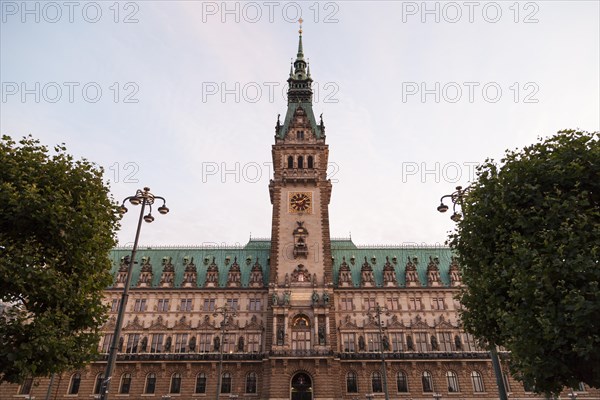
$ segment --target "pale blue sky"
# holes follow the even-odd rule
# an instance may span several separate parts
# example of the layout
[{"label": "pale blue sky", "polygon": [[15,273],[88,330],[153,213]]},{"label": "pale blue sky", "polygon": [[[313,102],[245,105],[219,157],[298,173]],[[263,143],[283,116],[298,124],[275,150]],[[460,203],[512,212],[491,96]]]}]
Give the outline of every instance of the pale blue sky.
[{"label": "pale blue sky", "polygon": [[[0,34],[1,132],[16,137],[31,134],[49,145],[64,142],[72,153],[103,165],[117,200],[146,185],[167,199],[172,212],[143,227],[143,244],[245,243],[249,236],[270,236],[271,210],[268,191],[270,153],[277,113],[285,114],[286,104],[282,92],[297,45],[296,11],[300,8],[304,21],[304,48],[319,95],[314,107],[316,115],[324,113],[334,184],[330,210],[332,236],[347,236],[350,231],[356,244],[443,243],[453,223],[435,210],[441,195],[466,182],[473,165],[489,157],[500,158],[505,148],[522,147],[566,127],[600,131],[599,1],[476,2],[471,10],[462,2],[426,2],[427,14],[422,2],[227,2],[228,14],[223,11],[224,3],[191,1],[76,2],[71,10],[61,2],[27,2],[28,14],[20,2],[2,0]],[[122,245],[133,240],[136,217],[132,212],[125,217],[119,237]],[[96,87],[103,91],[94,104]],[[221,89],[230,89],[223,102]],[[421,89],[431,90],[422,100]],[[233,171],[221,177],[223,167]],[[458,165],[463,176],[456,177]]]}]

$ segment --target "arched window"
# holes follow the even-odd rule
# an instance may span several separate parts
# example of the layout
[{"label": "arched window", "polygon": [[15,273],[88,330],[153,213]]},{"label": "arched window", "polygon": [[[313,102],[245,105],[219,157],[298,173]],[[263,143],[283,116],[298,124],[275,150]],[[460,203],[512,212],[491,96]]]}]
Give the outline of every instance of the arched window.
[{"label": "arched window", "polygon": [[74,394],[78,394],[81,381],[81,375],[80,373],[76,373],[71,376],[68,393],[69,394],[73,395]]},{"label": "arched window", "polygon": [[460,392],[459,387],[457,374],[453,371],[447,371],[446,374],[447,381],[448,387],[448,392]]},{"label": "arched window", "polygon": [[94,394],[100,394],[101,386],[102,386],[102,382],[104,379],[104,374],[101,373],[96,376],[95,386],[94,384]]},{"label": "arched window", "polygon": [[432,376],[430,372],[428,371],[424,371],[422,375],[422,380],[423,392],[433,392],[433,385]]},{"label": "arched window", "polygon": [[257,393],[257,377],[256,373],[252,372],[251,372],[246,375],[245,392],[245,393],[249,393],[253,394]]},{"label": "arched window", "polygon": [[307,163],[308,163],[307,168],[312,169],[314,167],[313,162],[313,158],[312,156],[308,156]]},{"label": "arched window", "polygon": [[288,156],[287,163],[287,167],[288,169],[292,169],[293,167],[293,158],[292,156]]},{"label": "arched window", "polygon": [[204,393],[206,393],[206,377],[205,373],[200,373],[196,376],[196,380],[195,393],[199,394]]},{"label": "arched window", "polygon": [[19,390],[19,395],[29,395],[31,392],[32,385],[33,381],[33,377],[27,377],[23,382],[20,387]]},{"label": "arched window", "polygon": [[147,373],[144,391],[145,394],[153,394],[155,393],[156,381],[156,375],[153,373],[149,373],[148,375]]},{"label": "arched window", "polygon": [[298,159],[298,167],[299,169],[304,168],[303,157],[304,156],[299,156]]},{"label": "arched window", "polygon": [[171,376],[170,389],[170,393],[172,394],[176,394],[180,393],[181,389],[181,376],[179,373],[175,373]]},{"label": "arched window", "polygon": [[127,373],[126,373],[121,376],[121,379],[119,391],[120,394],[129,394],[131,382],[131,374]]},{"label": "arched window", "polygon": [[484,385],[483,380],[481,374],[477,371],[472,371],[471,374],[471,378],[474,392],[484,392]]},{"label": "arched window", "polygon": [[408,392],[408,382],[407,375],[404,371],[399,371],[397,375],[397,391],[400,392]]},{"label": "arched window", "polygon": [[230,373],[227,372],[222,374],[221,383],[221,393],[231,393],[232,378]]},{"label": "arched window", "polygon": [[352,372],[348,372],[347,376],[346,377],[346,389],[347,393],[358,393],[357,377],[356,373]]},{"label": "arched window", "polygon": [[372,375],[372,391],[375,393],[380,393],[383,391],[382,388],[382,377],[380,373],[375,371]]},{"label": "arched window", "polygon": [[304,138],[304,131],[297,131],[297,140],[303,140]]}]

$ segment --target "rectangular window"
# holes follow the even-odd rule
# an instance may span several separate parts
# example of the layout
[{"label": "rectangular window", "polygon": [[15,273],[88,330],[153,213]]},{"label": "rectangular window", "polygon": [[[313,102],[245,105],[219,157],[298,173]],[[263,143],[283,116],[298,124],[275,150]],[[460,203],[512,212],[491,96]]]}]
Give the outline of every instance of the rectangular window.
[{"label": "rectangular window", "polygon": [[261,352],[261,334],[249,334],[247,335],[248,341],[248,352],[254,353],[258,353]]},{"label": "rectangular window", "polygon": [[112,334],[106,334],[104,337],[101,349],[101,353],[107,353],[110,351],[110,347],[112,343],[112,340],[114,335]]},{"label": "rectangular window", "polygon": [[367,333],[367,339],[368,351],[371,352],[379,352],[380,350],[380,346],[379,333]]},{"label": "rectangular window", "polygon": [[119,308],[120,303],[120,299],[113,299],[111,305],[111,312],[117,312]]},{"label": "rectangular window", "polygon": [[145,312],[146,310],[146,299],[136,299],[134,305],[134,312]]},{"label": "rectangular window", "polygon": [[192,310],[192,299],[182,299],[181,302],[180,311],[187,312],[193,311]]},{"label": "rectangular window", "polygon": [[404,351],[404,345],[403,347],[404,341],[404,334],[402,333],[391,333],[390,336],[392,348],[393,353],[394,352],[399,352]]},{"label": "rectangular window", "polygon": [[421,352],[427,352],[428,350],[428,337],[427,333],[423,332],[419,332],[421,333],[415,333],[414,335],[416,339],[416,351]]},{"label": "rectangular window", "polygon": [[210,352],[211,350],[212,338],[212,334],[206,334],[204,333],[199,335],[199,347],[198,351],[204,353]]},{"label": "rectangular window", "polygon": [[160,312],[168,312],[169,310],[169,299],[159,299],[158,302],[157,311]]},{"label": "rectangular window", "polygon": [[214,299],[204,299],[203,311],[213,311],[215,310],[215,306],[216,300]]},{"label": "rectangular window", "polygon": [[228,353],[232,353],[235,351],[236,343],[236,335],[234,334],[224,334],[223,347],[223,352]]},{"label": "rectangular window", "polygon": [[342,334],[343,350],[345,352],[355,352],[355,335],[354,333],[350,333],[348,334]]},{"label": "rectangular window", "polygon": [[365,298],[364,301],[364,309],[368,310],[370,309],[374,309],[376,306],[376,299],[374,298]]},{"label": "rectangular window", "polygon": [[440,351],[449,352],[453,351],[453,338],[452,333],[448,332],[440,332],[438,336],[440,340],[439,345],[439,349]]},{"label": "rectangular window", "polygon": [[237,311],[238,309],[238,299],[227,299],[227,304],[229,308],[233,311]]},{"label": "rectangular window", "polygon": [[311,338],[310,331],[292,331],[292,350],[307,350],[311,348],[311,342],[310,344]]},{"label": "rectangular window", "polygon": [[422,305],[421,298],[419,297],[410,297],[409,300],[409,309],[414,310],[420,310],[422,309]]},{"label": "rectangular window", "polygon": [[153,334],[151,344],[150,352],[153,353],[161,353],[163,350],[164,334],[160,333],[161,334]]},{"label": "rectangular window", "polygon": [[341,298],[340,301],[340,310],[343,311],[351,311],[354,309],[353,300],[352,298]]},{"label": "rectangular window", "polygon": [[396,311],[400,309],[399,300],[397,297],[391,297],[386,299],[386,303],[388,310]]},{"label": "rectangular window", "polygon": [[188,339],[188,334],[179,334],[175,335],[176,340],[175,343],[175,347],[174,351],[177,353],[182,353],[186,352],[187,343]]},{"label": "rectangular window", "polygon": [[138,349],[138,346],[140,338],[140,334],[134,333],[136,334],[130,334],[129,333],[127,342],[126,353],[137,353]]},{"label": "rectangular window", "polygon": [[481,349],[477,345],[475,340],[471,334],[465,333],[465,337],[466,339],[464,343],[464,347],[466,351],[478,351]]},{"label": "rectangular window", "polygon": [[435,310],[443,310],[445,309],[445,305],[444,300],[443,298],[433,298],[432,301],[432,309]]},{"label": "rectangular window", "polygon": [[261,311],[261,299],[250,299],[249,302],[249,310],[252,311]]}]

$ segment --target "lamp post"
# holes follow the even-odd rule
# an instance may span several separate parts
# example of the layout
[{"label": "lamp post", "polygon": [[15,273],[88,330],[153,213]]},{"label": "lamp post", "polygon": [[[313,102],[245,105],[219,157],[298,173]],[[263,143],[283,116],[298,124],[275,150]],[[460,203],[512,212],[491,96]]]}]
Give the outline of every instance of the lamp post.
[{"label": "lamp post", "polygon": [[[163,197],[153,195],[147,186],[142,190],[138,189],[134,195],[125,198],[122,203],[119,210],[121,214],[125,214],[128,210],[125,206],[125,202],[128,201],[134,206],[141,205],[140,213],[134,242],[131,255],[124,258],[124,262],[127,267],[127,273],[119,307],[108,359],[106,369],[100,390],[100,400],[107,400],[112,377],[112,373],[116,362],[119,340],[128,298],[133,267],[141,229],[142,220],[148,223],[155,221],[152,215],[152,206],[156,199],[162,200],[163,204],[157,209],[160,214],[166,214],[170,211],[166,206],[166,201]],[[149,211],[147,215],[143,214],[147,205],[149,207]]]},{"label": "lamp post", "polygon": [[[462,209],[463,207],[463,200],[470,190],[470,186],[463,189],[462,186],[457,186],[455,191],[453,193],[445,195],[440,198],[440,204],[436,209],[441,213],[445,213],[450,208],[442,201],[448,197],[452,203],[453,207],[452,206],[453,213],[450,218],[453,222],[458,223],[462,218],[464,213]],[[496,379],[500,400],[508,400],[508,398],[504,384],[500,363],[496,347],[495,345],[490,345],[489,351]],[[460,209],[460,212],[457,211],[457,205]]]},{"label": "lamp post", "polygon": [[232,308],[226,303],[222,307],[217,307],[213,315],[216,319],[220,314],[223,318],[221,325],[221,334],[219,350],[220,351],[219,358],[218,375],[216,393],[216,400],[219,400],[220,396],[222,380],[223,349],[225,343],[224,338],[225,328],[230,318],[237,316],[236,310]]},{"label": "lamp post", "polygon": [[382,366],[383,384],[384,395],[386,400],[389,400],[389,396],[387,384],[387,371],[385,361],[385,355],[383,347],[383,336],[381,318],[381,314],[390,315],[389,311],[387,308],[376,303],[375,307],[369,308],[366,314],[371,318],[376,317],[377,321],[379,338],[379,347]]}]

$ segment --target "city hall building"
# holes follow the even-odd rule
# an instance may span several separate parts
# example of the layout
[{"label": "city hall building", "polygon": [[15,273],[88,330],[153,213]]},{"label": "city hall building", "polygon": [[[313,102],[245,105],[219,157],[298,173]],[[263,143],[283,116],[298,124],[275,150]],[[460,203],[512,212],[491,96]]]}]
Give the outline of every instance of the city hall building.
[{"label": "city hall building", "polygon": [[[326,175],[329,154],[325,123],[313,113],[310,69],[304,59],[301,29],[297,57],[289,74],[288,104],[284,120],[277,119],[272,155],[275,174],[268,187],[272,208],[271,239],[252,239],[243,247],[158,247],[139,250],[131,281],[131,288],[109,393],[110,399],[212,399],[219,398],[290,400],[384,399],[386,386],[390,399],[498,399],[498,389],[489,353],[461,328],[458,317],[459,304],[455,298],[461,286],[460,266],[447,247],[359,247],[349,239],[334,239],[330,237],[329,208],[332,186]],[[29,380],[21,385],[4,385],[0,391],[0,399],[45,398],[49,390],[51,399],[92,399],[99,394],[127,271],[124,257],[131,254],[129,249],[115,249],[111,254],[114,264],[114,284],[104,293],[111,310],[99,345],[100,357],[82,369],[56,376],[51,387],[47,378]],[[503,379],[512,400],[538,397],[513,378],[503,361]],[[584,398],[599,398],[598,392],[582,385],[569,394]]]}]

